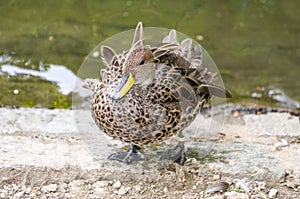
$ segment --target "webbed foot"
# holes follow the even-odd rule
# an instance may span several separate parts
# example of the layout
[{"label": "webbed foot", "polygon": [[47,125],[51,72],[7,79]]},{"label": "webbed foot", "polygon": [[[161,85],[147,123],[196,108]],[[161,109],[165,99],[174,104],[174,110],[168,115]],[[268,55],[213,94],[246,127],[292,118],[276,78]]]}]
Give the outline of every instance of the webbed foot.
[{"label": "webbed foot", "polygon": [[146,159],[146,158],[140,151],[140,147],[139,147],[135,145],[130,145],[130,148],[125,152],[120,152],[111,154],[108,158],[108,159],[112,160],[116,160],[122,162],[126,164],[130,164],[135,161],[147,160]]},{"label": "webbed foot", "polygon": [[160,151],[159,150],[158,155],[160,155],[160,160],[167,159],[167,160],[171,160],[181,165],[185,165],[184,164],[186,160],[185,153],[185,149],[184,144],[183,142],[179,142],[174,148],[166,150],[167,151]]}]

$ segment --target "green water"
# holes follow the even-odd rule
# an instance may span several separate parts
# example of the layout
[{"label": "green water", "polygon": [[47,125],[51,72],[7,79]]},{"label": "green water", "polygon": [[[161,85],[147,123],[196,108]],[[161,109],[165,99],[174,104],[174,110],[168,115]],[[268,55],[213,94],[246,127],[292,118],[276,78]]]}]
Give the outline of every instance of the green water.
[{"label": "green water", "polygon": [[[166,1],[162,0],[130,1],[89,0],[85,1],[67,0],[61,1],[53,0],[49,1],[29,0],[0,0],[0,56],[11,56],[11,59],[0,64],[10,64],[36,70],[47,69],[48,64],[64,65],[70,69],[76,74],[85,56],[99,43],[109,37],[122,31],[135,28],[137,21],[143,21],[145,27],[158,27],[173,28],[197,40],[209,53],[216,63],[221,73],[225,86],[234,95],[232,102],[248,102],[273,105],[274,101],[265,93],[272,88],[279,88],[294,100],[300,101],[300,24],[300,1],[296,0],[268,0],[218,1],[214,0]],[[71,104],[71,96],[62,94],[58,92],[55,84],[36,77],[20,75],[13,77],[9,77],[4,74],[0,76],[0,105],[33,106],[39,105],[51,108],[57,107],[68,108]],[[254,92],[263,95],[258,98],[250,97]],[[18,89],[18,94],[13,92]]]}]

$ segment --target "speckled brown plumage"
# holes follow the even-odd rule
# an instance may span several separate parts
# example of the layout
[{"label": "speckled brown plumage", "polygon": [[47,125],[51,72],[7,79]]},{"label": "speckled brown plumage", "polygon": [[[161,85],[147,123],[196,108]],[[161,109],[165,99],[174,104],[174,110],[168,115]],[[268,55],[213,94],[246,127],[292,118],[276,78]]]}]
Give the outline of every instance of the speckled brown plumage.
[{"label": "speckled brown plumage", "polygon": [[[116,54],[113,50],[108,47],[102,47],[101,53],[107,68],[102,71],[102,81],[87,80],[85,85],[93,91],[91,103],[92,116],[100,129],[110,137],[135,145],[142,145],[163,140],[186,128],[194,119],[202,107],[213,94],[222,97],[228,97],[230,94],[226,91],[211,84],[213,76],[202,67],[202,49],[200,45],[192,46],[192,40],[187,39],[178,44],[176,37],[176,31],[172,30],[164,39],[161,44],[154,46],[142,46],[142,24],[139,23],[136,30],[132,46],[129,50]],[[137,78],[141,76],[142,81],[134,85],[124,96],[119,99],[114,99],[111,94],[116,89],[123,75],[130,72],[135,74]],[[154,67],[154,76],[144,81],[143,76],[143,67],[151,66],[152,63]]]}]

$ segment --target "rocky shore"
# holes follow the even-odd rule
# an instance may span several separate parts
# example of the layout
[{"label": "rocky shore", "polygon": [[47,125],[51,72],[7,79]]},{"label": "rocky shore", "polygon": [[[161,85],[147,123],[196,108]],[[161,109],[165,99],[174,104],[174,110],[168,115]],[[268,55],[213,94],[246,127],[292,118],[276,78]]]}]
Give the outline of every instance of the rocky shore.
[{"label": "rocky shore", "polygon": [[127,165],[117,162],[107,160],[107,156],[116,151],[125,150],[126,145],[105,137],[95,126],[87,110],[36,109],[20,108],[15,109],[7,108],[0,108],[0,198],[212,198],[216,199],[227,198],[300,198],[300,132],[299,113],[296,111],[227,105],[208,110],[198,116],[194,123],[184,132],[187,160],[184,166],[166,161],[159,161],[155,152],[162,149],[169,148],[176,139],[164,143],[149,146],[144,149],[144,153],[149,154],[152,158],[148,161]]}]

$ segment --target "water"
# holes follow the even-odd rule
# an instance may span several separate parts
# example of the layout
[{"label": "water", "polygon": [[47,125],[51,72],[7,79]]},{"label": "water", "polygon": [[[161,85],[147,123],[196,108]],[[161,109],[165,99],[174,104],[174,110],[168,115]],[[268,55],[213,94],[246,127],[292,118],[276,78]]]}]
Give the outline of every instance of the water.
[{"label": "water", "polygon": [[[13,66],[42,73],[51,69],[53,65],[65,66],[75,74],[87,54],[102,41],[115,34],[130,29],[135,28],[137,21],[143,21],[145,27],[156,27],[173,28],[197,40],[208,52],[217,64],[226,87],[234,96],[232,102],[247,102],[262,104],[275,105],[279,102],[283,106],[299,108],[300,94],[299,90],[300,86],[300,19],[298,13],[300,2],[296,0],[286,1],[272,0],[216,1],[192,0],[187,2],[181,1],[164,1],[160,0],[146,1],[76,1],[71,0],[65,1],[12,0],[10,1],[0,1],[0,66],[7,65]],[[43,76],[30,73],[19,73],[14,76],[5,72],[1,66],[0,84],[1,88],[0,99],[1,105],[57,107],[66,108],[70,106],[70,94],[63,92],[57,82]],[[64,75],[65,80],[72,81],[72,76]],[[281,95],[271,95],[273,91],[280,91]]]}]

